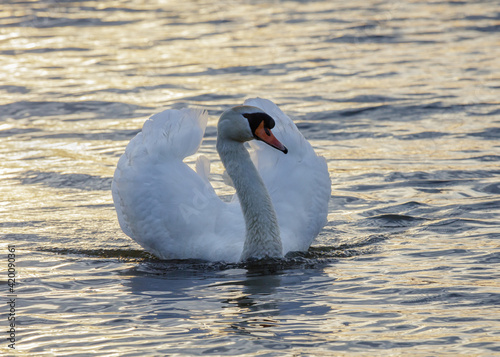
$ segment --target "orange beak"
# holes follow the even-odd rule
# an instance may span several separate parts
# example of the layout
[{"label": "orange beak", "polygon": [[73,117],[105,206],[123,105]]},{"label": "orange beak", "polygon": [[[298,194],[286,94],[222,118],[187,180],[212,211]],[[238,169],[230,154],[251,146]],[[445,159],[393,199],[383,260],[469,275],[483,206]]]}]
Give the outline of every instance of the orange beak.
[{"label": "orange beak", "polygon": [[260,140],[277,149],[281,151],[285,154],[289,151],[288,150],[273,134],[270,129],[264,127],[264,121],[262,121],[257,128],[254,133],[255,137]]}]

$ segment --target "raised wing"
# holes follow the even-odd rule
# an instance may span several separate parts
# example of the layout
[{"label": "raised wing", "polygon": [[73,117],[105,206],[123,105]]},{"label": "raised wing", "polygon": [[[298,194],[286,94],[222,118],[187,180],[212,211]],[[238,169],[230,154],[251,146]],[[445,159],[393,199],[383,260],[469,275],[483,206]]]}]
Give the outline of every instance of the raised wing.
[{"label": "raised wing", "polygon": [[271,101],[258,98],[246,100],[244,104],[258,107],[275,119],[277,125],[272,130],[275,135],[289,150],[286,155],[259,141],[252,141],[251,145],[255,150],[252,157],[269,191],[278,217],[283,244],[284,252],[306,250],[327,222],[328,204],[331,193],[331,182],[326,161],[323,157],[317,156],[309,142],[305,139],[291,119],[287,116]]},{"label": "raised wing", "polygon": [[[201,259],[235,261],[239,259],[244,241],[244,225],[241,211],[237,205],[230,205],[221,201],[208,181],[209,163],[204,159],[198,160],[197,167],[200,175],[183,162],[184,158],[195,153],[199,148],[207,122],[207,112],[190,109],[168,110],[154,115],[144,123],[143,129],[128,145],[117,166],[112,185],[112,193],[120,225],[123,231],[147,250],[164,259],[181,258],[197,258]],[[234,238],[228,241],[227,237]]]}]

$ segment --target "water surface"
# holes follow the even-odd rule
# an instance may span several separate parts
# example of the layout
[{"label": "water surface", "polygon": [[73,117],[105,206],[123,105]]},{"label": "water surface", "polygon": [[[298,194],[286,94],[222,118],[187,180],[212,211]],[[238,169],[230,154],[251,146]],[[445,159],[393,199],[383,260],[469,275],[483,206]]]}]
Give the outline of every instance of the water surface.
[{"label": "water surface", "polygon": [[[12,1],[2,5],[0,17],[0,191],[0,249],[7,255],[7,245],[16,245],[17,273],[17,355],[42,356],[248,355],[395,355],[492,356],[500,352],[500,294],[498,264],[500,260],[500,73],[500,7],[497,1],[230,1]],[[211,117],[201,152],[211,158],[213,184],[222,196],[233,192],[221,182],[223,168],[214,149],[216,120],[223,110],[255,95],[273,100],[296,121],[299,128],[328,162],[333,187],[327,226],[309,252],[261,267],[187,261],[165,262],[152,258],[119,230],[109,188],[118,158],[148,116],[164,108],[188,106],[207,108]],[[12,354],[3,336],[2,354]],[[2,331],[9,325],[4,317]]]}]

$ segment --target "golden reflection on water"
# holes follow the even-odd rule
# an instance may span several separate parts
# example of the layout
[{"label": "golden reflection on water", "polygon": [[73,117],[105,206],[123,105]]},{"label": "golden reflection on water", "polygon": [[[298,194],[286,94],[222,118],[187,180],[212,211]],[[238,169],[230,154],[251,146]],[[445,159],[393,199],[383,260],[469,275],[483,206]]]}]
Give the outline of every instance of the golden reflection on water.
[{"label": "golden reflection on water", "polygon": [[[238,347],[250,354],[293,346],[296,353],[328,354],[333,350],[368,353],[372,346],[346,348],[347,341],[389,344],[390,340],[408,344],[376,351],[398,354],[413,350],[424,353],[475,354],[485,352],[472,344],[491,343],[498,330],[491,305],[477,306],[466,297],[454,304],[452,294],[470,293],[471,299],[498,294],[498,280],[486,279],[493,264],[477,262],[461,250],[479,255],[498,251],[498,225],[490,222],[498,211],[494,193],[484,189],[498,182],[498,140],[469,134],[486,133],[497,127],[500,45],[497,31],[486,31],[487,26],[496,26],[495,2],[478,3],[339,1],[138,1],[3,3],[0,18],[0,117],[0,180],[2,239],[19,244],[24,306],[20,312],[27,321],[20,345],[21,353],[32,355],[48,349],[69,354],[78,352],[136,353],[140,344],[145,354],[168,350],[202,352],[204,348]],[[361,241],[376,224],[364,226],[366,218],[413,201],[423,205],[418,222],[395,233],[364,256],[342,259],[316,270],[298,269],[258,279],[237,268],[206,276],[149,277],[148,264],[107,258],[39,253],[38,249],[121,249],[128,251],[141,248],[120,232],[108,188],[119,156],[148,116],[166,107],[189,105],[210,109],[209,126],[214,127],[221,111],[252,96],[271,98],[293,117],[316,148],[328,161],[334,191],[327,230],[318,240],[324,246]],[[214,185],[220,194],[232,193],[221,181],[222,166],[215,152],[213,129],[200,151],[211,158]],[[433,174],[437,187],[389,184],[419,179],[418,172]],[[449,218],[463,218],[464,226],[478,229],[447,232]],[[439,345],[440,338],[458,338],[462,341]],[[384,235],[391,227],[382,226],[377,233]],[[344,196],[353,202],[342,205]],[[451,249],[460,252],[439,255]],[[442,232],[432,226],[443,224]],[[258,343],[266,340],[272,348]]]}]

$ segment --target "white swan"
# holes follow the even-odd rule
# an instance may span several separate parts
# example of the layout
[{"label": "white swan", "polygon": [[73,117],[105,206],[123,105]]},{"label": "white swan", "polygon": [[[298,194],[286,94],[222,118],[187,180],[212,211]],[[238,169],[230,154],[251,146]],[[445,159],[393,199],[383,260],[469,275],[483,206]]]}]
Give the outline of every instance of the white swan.
[{"label": "white swan", "polygon": [[[291,251],[306,251],[326,222],[331,183],[325,159],[317,155],[290,119],[271,101],[257,98],[245,101],[244,105],[235,107],[223,113],[218,123],[217,150],[237,193],[231,202],[226,203],[217,196],[208,179],[210,165],[207,158],[200,156],[196,163],[196,172],[183,162],[184,158],[195,153],[200,146],[207,122],[207,112],[192,109],[168,110],[154,115],[144,123],[143,129],[128,145],[117,166],[112,183],[112,193],[121,229],[147,250],[162,259],[198,259],[233,262],[250,258],[280,257]],[[250,156],[243,143],[253,140],[250,144],[254,150]],[[279,140],[274,136],[270,129],[274,131]]]}]

